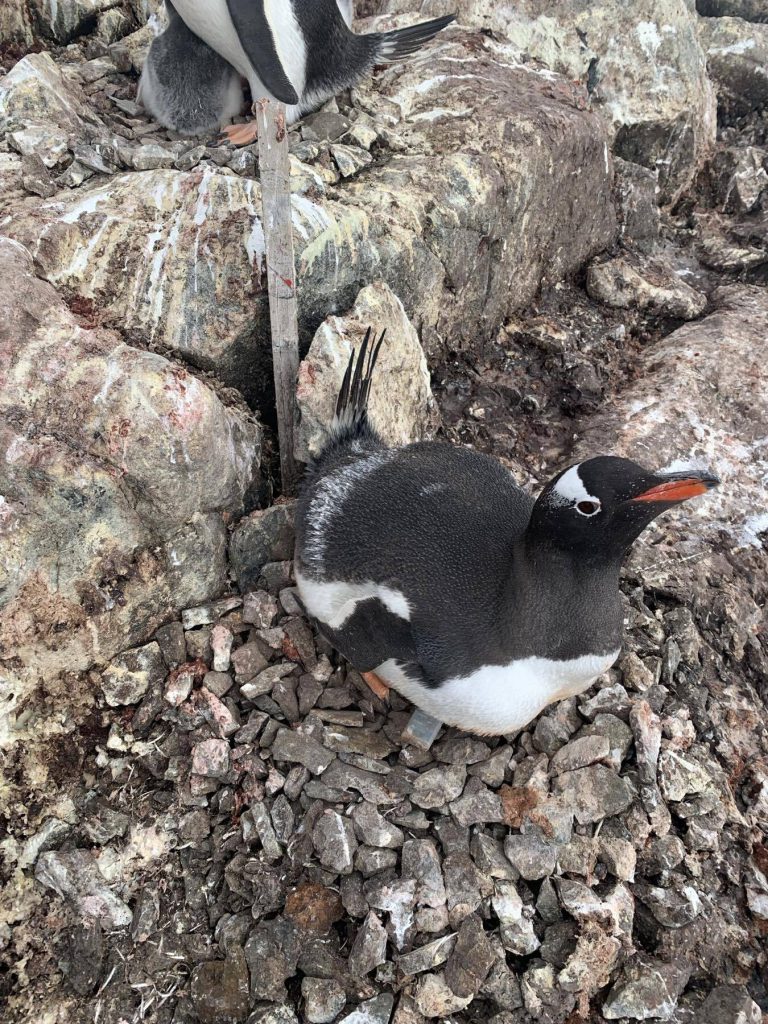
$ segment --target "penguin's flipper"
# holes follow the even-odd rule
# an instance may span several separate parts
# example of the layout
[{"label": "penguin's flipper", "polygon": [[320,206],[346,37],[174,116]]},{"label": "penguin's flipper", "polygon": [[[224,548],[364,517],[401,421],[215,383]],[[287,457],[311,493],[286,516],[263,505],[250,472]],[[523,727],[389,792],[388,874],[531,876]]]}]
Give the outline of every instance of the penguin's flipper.
[{"label": "penguin's flipper", "polygon": [[[269,20],[264,0],[227,0],[227,4],[232,21],[244,50],[264,84],[275,98],[288,105],[297,105],[300,98],[288,78],[280,61],[275,41],[275,34]],[[261,97],[253,97],[255,101]]]},{"label": "penguin's flipper", "polygon": [[414,54],[425,44],[456,19],[456,15],[452,14],[414,25],[409,27],[380,34],[377,59],[384,63],[392,63],[406,59]]}]

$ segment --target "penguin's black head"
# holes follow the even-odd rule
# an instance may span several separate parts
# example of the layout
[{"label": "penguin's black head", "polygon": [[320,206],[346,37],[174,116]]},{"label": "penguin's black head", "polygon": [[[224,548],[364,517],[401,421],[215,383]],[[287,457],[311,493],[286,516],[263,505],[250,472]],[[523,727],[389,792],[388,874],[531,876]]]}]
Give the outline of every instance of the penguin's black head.
[{"label": "penguin's black head", "polygon": [[609,456],[600,456],[569,467],[545,486],[534,507],[529,528],[529,535],[548,541],[560,549],[586,551],[595,556],[612,561],[619,560],[648,524],[661,513],[688,499],[705,493],[719,483],[718,479],[707,471],[689,470],[682,472],[652,472],[630,460]]}]

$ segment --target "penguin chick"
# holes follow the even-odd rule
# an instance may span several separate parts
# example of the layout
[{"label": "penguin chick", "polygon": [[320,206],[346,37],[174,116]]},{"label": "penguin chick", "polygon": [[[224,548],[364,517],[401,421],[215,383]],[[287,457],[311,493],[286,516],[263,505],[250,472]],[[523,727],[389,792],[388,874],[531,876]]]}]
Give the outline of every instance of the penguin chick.
[{"label": "penguin chick", "polygon": [[152,41],[142,72],[137,98],[150,115],[163,126],[183,134],[198,135],[218,131],[242,111],[243,90],[239,74],[227,61],[188,28],[170,1],[166,0],[169,23],[165,31]]},{"label": "penguin chick", "polygon": [[[351,6],[348,0],[225,0],[175,0],[178,12],[191,31],[206,42],[248,79],[254,101],[265,97],[286,103],[287,122],[291,124],[343,90],[355,85],[379,64],[396,62],[408,58],[454,20],[454,14],[398,30],[382,33],[355,34],[350,28]],[[254,130],[251,125],[247,134],[240,125],[225,133],[234,142],[252,141]]]}]

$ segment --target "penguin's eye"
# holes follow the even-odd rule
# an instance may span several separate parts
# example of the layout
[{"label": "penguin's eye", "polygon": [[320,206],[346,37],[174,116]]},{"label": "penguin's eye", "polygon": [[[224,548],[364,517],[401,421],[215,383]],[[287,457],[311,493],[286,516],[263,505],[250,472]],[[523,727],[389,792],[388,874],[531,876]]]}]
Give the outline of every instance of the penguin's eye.
[{"label": "penguin's eye", "polygon": [[593,516],[599,512],[601,508],[600,502],[584,500],[577,503],[576,508],[579,513],[584,516],[589,517]]}]

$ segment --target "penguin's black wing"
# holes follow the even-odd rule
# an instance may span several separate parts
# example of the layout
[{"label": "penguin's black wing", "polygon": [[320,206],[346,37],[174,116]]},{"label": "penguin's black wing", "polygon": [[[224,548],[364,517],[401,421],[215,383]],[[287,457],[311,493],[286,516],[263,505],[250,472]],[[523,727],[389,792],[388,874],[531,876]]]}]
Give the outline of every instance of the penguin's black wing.
[{"label": "penguin's black wing", "polygon": [[289,105],[296,105],[299,101],[298,95],[286,75],[278,54],[273,30],[266,12],[264,0],[227,0],[228,9],[242,46],[264,84],[277,99]]},{"label": "penguin's black wing", "polygon": [[372,671],[390,659],[403,663],[413,663],[417,656],[416,644],[408,622],[389,611],[377,598],[358,602],[354,612],[341,628],[333,629],[326,624],[315,620],[320,631],[333,646],[360,672]]}]

